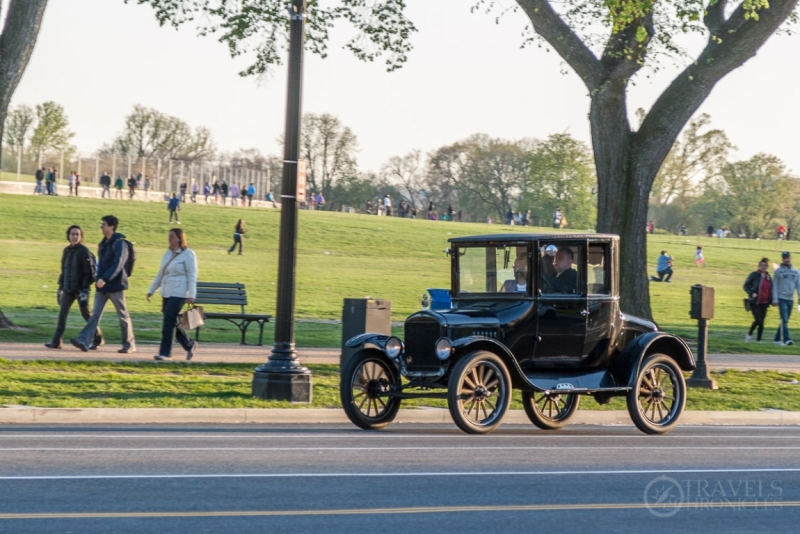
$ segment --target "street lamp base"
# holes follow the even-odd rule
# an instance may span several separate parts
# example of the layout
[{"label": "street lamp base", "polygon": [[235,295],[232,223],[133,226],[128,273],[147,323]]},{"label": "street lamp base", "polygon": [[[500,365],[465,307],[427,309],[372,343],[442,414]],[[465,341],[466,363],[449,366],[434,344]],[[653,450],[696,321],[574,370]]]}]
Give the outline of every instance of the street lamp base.
[{"label": "street lamp base", "polygon": [[717,381],[709,378],[696,378],[692,377],[687,380],[686,383],[688,387],[694,387],[714,390],[718,389]]},{"label": "street lamp base", "polygon": [[304,373],[295,373],[267,372],[255,371],[252,383],[252,395],[265,400],[275,400],[288,401],[294,403],[312,403],[312,375],[306,368]]}]

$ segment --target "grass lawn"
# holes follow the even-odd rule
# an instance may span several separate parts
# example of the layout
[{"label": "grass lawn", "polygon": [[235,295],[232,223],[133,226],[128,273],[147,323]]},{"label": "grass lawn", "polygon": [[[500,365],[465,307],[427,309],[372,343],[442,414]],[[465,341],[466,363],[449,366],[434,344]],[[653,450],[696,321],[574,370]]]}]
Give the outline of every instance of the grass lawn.
[{"label": "grass lawn", "polygon": [[[404,219],[326,212],[301,212],[299,219],[296,296],[296,316],[301,320],[340,319],[343,298],[373,297],[392,300],[393,320],[399,321],[420,308],[419,299],[428,287],[449,287],[449,261],[443,253],[449,237],[474,234],[521,231],[509,226]],[[0,340],[41,342],[49,340],[57,313],[55,291],[66,227],[75,223],[84,226],[86,241],[93,250],[100,239],[99,218],[111,212],[120,218],[120,231],[135,243],[138,258],[128,297],[138,340],[157,341],[159,324],[158,303],[147,303],[144,297],[166,247],[168,224],[165,204],[47,196],[0,195],[0,309],[25,330],[0,331]],[[665,249],[675,257],[673,284],[650,284],[654,317],[663,329],[688,338],[696,338],[696,322],[689,318],[689,286],[700,283],[716,288],[716,316],[710,323],[709,347],[711,352],[797,354],[797,347],[776,347],[770,342],[778,321],[775,308],[769,311],[764,344],[744,344],[744,335],[752,319],[742,306],[742,282],[763,255],[778,262],[781,249],[788,248],[800,256],[799,243],[654,235],[648,238],[648,256],[652,273],[660,250]],[[181,212],[182,227],[199,258],[200,280],[246,283],[251,312],[275,313],[279,211],[189,204]],[[340,345],[340,326],[333,324],[297,322],[297,343],[301,346],[335,347]],[[207,341],[237,341],[237,330],[220,321],[211,321],[201,336]],[[227,255],[237,218],[246,219],[245,255]],[[113,311],[102,322],[112,344],[120,338]],[[695,269],[693,255],[696,245],[703,245],[708,267]],[[76,311],[71,319],[66,337],[74,335],[82,323]]]},{"label": "grass lawn", "polygon": [[[293,407],[339,408],[339,373],[337,365],[308,365],[313,374],[313,405],[292,405],[286,402],[265,401],[249,396],[253,364],[237,364],[133,363],[32,361],[12,361],[0,359],[0,404],[48,407],[114,407],[231,408],[253,407],[270,408]],[[800,379],[800,374],[756,371],[711,373],[719,384],[720,390],[689,389],[687,410],[758,410],[765,409],[800,410],[800,396],[796,393],[800,386],[791,384],[792,380]],[[618,398],[601,407],[592,398],[584,397],[581,409],[626,409],[624,399]],[[437,399],[403,400],[403,407],[429,406],[446,407],[446,401]],[[522,409],[519,392],[515,392],[511,409]]]}]

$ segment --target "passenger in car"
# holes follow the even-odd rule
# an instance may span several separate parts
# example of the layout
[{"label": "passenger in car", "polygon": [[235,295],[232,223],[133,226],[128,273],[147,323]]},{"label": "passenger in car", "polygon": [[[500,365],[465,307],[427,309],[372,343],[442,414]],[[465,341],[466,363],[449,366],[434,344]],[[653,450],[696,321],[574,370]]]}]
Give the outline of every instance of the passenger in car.
[{"label": "passenger in car", "polygon": [[514,262],[514,279],[506,280],[499,291],[505,293],[510,292],[518,292],[523,293],[527,292],[527,257],[524,255],[520,255]]}]

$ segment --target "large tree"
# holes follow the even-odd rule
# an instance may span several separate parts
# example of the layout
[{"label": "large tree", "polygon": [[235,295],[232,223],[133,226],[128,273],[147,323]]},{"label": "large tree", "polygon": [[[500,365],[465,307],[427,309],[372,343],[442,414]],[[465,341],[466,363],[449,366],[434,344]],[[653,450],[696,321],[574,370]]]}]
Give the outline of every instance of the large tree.
[{"label": "large tree", "polygon": [[[652,182],[680,132],[723,77],[746,62],[792,14],[798,0],[743,0],[734,3],[727,0],[567,0],[515,0],[530,21],[536,36],[546,42],[583,81],[591,98],[589,116],[598,184],[598,231],[621,234],[622,304],[627,311],[650,318],[651,314],[646,268],[645,224]],[[198,19],[201,34],[217,34],[234,55],[255,50],[256,62],[242,74],[260,73],[280,61],[289,26],[282,0],[240,0],[232,3],[215,0],[135,0],[154,6],[159,22],[177,25]],[[320,7],[320,0],[309,0],[309,11],[307,45],[311,51],[325,56],[328,31],[338,19],[350,22],[358,34],[345,45],[361,59],[372,60],[386,50],[389,70],[402,66],[410,49],[408,38],[415,28],[404,16],[405,0],[340,0],[335,5]],[[637,130],[631,128],[626,97],[631,78],[659,56],[664,54],[687,58],[687,66],[658,98]],[[707,37],[707,43],[697,57],[689,58],[675,38],[686,32],[698,32]],[[495,0],[472,0],[472,6],[492,8]]]},{"label": "large tree", "polygon": [[[532,23],[533,30],[582,78],[591,99],[589,116],[598,184],[598,230],[621,235],[621,273],[622,305],[632,313],[647,317],[651,316],[646,266],[646,236],[644,231],[651,188],[657,174],[680,132],[723,77],[746,62],[792,14],[798,0],[744,0],[739,4],[725,0],[680,0],[673,2],[646,0],[567,0],[566,4],[542,0],[516,0]],[[670,84],[657,99],[636,131],[630,126],[627,91],[632,77],[661,54],[681,55],[682,50],[674,38],[685,32],[698,32],[708,37],[705,47]],[[596,33],[597,24],[605,26],[605,35]]]},{"label": "large tree", "polygon": [[[0,37],[0,139],[4,139],[3,130],[7,112],[11,99],[31,56],[40,27],[47,0],[10,0],[7,4],[7,13]],[[8,327],[13,325],[0,310],[0,328]]]}]

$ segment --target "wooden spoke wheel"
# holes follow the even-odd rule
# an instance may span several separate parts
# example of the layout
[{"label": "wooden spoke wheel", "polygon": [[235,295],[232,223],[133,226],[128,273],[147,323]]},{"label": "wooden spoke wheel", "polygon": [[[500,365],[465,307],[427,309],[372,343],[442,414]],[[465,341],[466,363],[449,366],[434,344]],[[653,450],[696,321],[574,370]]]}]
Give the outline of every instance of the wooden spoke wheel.
[{"label": "wooden spoke wheel", "polygon": [[347,416],[357,426],[364,429],[381,429],[393,421],[400,407],[401,399],[388,396],[392,387],[400,384],[399,373],[393,362],[380,352],[374,351],[362,351],[351,358],[345,365],[341,372],[340,391],[341,402]]},{"label": "wooden spoke wheel", "polygon": [[510,404],[511,396],[511,381],[504,363],[497,355],[487,351],[477,351],[464,357],[457,362],[451,373],[448,384],[448,405],[452,418],[459,428],[467,433],[482,434],[491,432],[499,426]]},{"label": "wooden spoke wheel", "polygon": [[650,356],[642,363],[634,385],[627,397],[627,405],[630,416],[636,426],[642,431],[649,434],[663,434],[669,432],[676,425],[685,405],[686,397],[686,384],[682,373],[675,360],[664,354],[655,354]]}]

